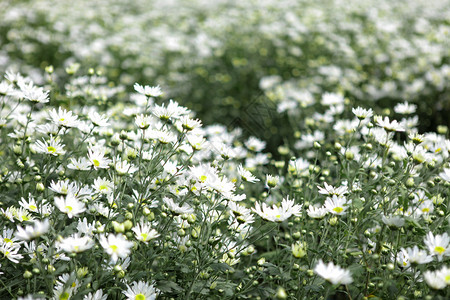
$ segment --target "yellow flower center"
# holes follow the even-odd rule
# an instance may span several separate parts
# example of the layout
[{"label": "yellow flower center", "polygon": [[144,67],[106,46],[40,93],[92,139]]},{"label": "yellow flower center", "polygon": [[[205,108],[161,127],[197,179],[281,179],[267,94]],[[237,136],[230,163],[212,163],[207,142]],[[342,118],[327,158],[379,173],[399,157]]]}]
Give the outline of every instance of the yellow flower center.
[{"label": "yellow flower center", "polygon": [[59,120],[60,122],[64,122],[65,120],[65,118],[60,118]]},{"label": "yellow flower center", "polygon": [[450,275],[447,275],[444,280],[448,285],[450,282]]},{"label": "yellow flower center", "polygon": [[69,212],[70,212],[74,209],[70,206],[66,206],[65,209]]},{"label": "yellow flower center", "polygon": [[69,299],[69,293],[67,292],[63,292],[59,297],[60,300],[65,300]]},{"label": "yellow flower center", "polygon": [[118,248],[119,247],[115,245],[111,245],[110,248],[114,251],[112,252],[117,252]]},{"label": "yellow flower center", "polygon": [[135,300],[145,300],[146,299],[145,295],[141,294],[137,294],[135,297]]},{"label": "yellow flower center", "polygon": [[25,215],[23,215],[22,218],[23,221],[28,221],[29,219],[29,217]]},{"label": "yellow flower center", "polygon": [[47,151],[51,153],[55,153],[56,152],[56,148],[52,146],[48,146],[47,149]]},{"label": "yellow flower center", "polygon": [[149,235],[145,233],[141,233],[141,238],[142,236],[143,241],[146,241],[148,236]]},{"label": "yellow flower center", "polygon": [[35,205],[31,205],[30,204],[29,209],[33,211],[37,210],[37,207]]},{"label": "yellow flower center", "polygon": [[91,162],[93,162],[94,166],[98,167],[100,164],[101,163],[97,160],[95,159]]},{"label": "yellow flower center", "polygon": [[13,243],[12,240],[8,239],[9,238],[4,238],[4,242],[7,243],[11,243],[12,244]]},{"label": "yellow flower center", "polygon": [[339,214],[340,213],[344,210],[343,209],[342,207],[336,207],[332,209],[334,210],[332,211],[334,211]]},{"label": "yellow flower center", "polygon": [[203,182],[207,179],[207,176],[203,175],[201,176],[200,177],[200,181]]},{"label": "yellow flower center", "polygon": [[443,254],[445,252],[445,248],[441,247],[442,246],[439,246],[435,247],[434,251],[440,253],[438,254]]},{"label": "yellow flower center", "polygon": [[107,189],[107,185],[105,184],[103,184],[99,186],[99,189],[102,190],[106,190]]},{"label": "yellow flower center", "polygon": [[424,208],[423,207],[422,212],[427,213],[431,210],[428,208]]}]

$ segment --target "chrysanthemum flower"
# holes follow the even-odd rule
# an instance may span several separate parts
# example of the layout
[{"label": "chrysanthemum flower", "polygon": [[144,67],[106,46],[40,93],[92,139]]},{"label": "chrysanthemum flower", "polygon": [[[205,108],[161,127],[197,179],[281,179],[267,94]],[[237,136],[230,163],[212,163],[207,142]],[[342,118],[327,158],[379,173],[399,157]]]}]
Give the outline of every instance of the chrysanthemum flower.
[{"label": "chrysanthemum flower", "polygon": [[339,197],[335,195],[334,195],[330,198],[329,196],[326,200],[324,206],[328,211],[329,212],[336,215],[345,215],[348,207],[349,201],[344,197]]},{"label": "chrysanthemum flower", "polygon": [[330,261],[327,266],[321,259],[315,267],[314,272],[318,275],[335,285],[338,284],[344,284],[346,285],[352,283],[353,281],[350,271],[344,269],[338,266],[336,266]]},{"label": "chrysanthemum flower", "polygon": [[61,212],[66,213],[69,218],[71,218],[78,215],[86,210],[85,204],[78,199],[73,195],[69,194],[65,197],[55,197],[54,201],[56,206]]},{"label": "chrysanthemum flower", "polygon": [[122,292],[126,297],[127,300],[152,300],[156,299],[157,294],[155,289],[152,285],[148,283],[143,281],[138,281],[140,282],[133,282],[132,285],[133,286],[127,285],[127,290]]},{"label": "chrysanthemum flower", "polygon": [[34,145],[35,152],[47,154],[55,156],[61,155],[65,154],[65,150],[63,149],[64,145],[61,144],[58,137],[54,138],[51,136],[49,140],[40,141],[36,141]]},{"label": "chrysanthemum flower", "polygon": [[163,94],[159,85],[157,86],[151,87],[147,85],[143,86],[137,83],[135,83],[134,87],[135,91],[139,93],[148,97],[157,97],[161,95]]},{"label": "chrysanthemum flower", "polygon": [[449,245],[450,239],[447,233],[446,232],[443,234],[434,236],[434,235],[430,230],[426,236],[424,240],[425,245],[427,246],[431,255],[436,255],[439,261],[442,261],[443,257],[446,256],[450,256],[450,249]]},{"label": "chrysanthemum flower", "polygon": [[151,228],[149,224],[142,222],[133,227],[132,230],[135,233],[136,239],[145,243],[159,236],[159,234],[156,230]]},{"label": "chrysanthemum flower", "polygon": [[108,238],[104,235],[100,235],[100,243],[102,247],[103,247],[107,254],[109,254],[113,263],[117,262],[118,258],[125,258],[129,255],[131,251],[131,247],[133,247],[133,243],[127,240],[126,240],[124,236],[120,234],[116,235],[112,234],[108,234]]},{"label": "chrysanthemum flower", "polygon": [[89,236],[85,236],[81,237],[77,234],[68,237],[63,239],[59,242],[57,244],[60,248],[66,252],[73,253],[79,253],[89,249],[93,247],[95,243],[94,242]]},{"label": "chrysanthemum flower", "polygon": [[18,239],[23,240],[30,240],[38,237],[48,232],[49,228],[49,223],[48,219],[43,220],[45,221],[37,221],[37,220],[33,222],[33,226],[27,225],[25,229],[20,226],[17,227],[17,231],[15,235]]},{"label": "chrysanthemum flower", "polygon": [[75,127],[78,125],[78,117],[71,112],[73,111],[68,111],[59,107],[58,111],[55,109],[49,111],[49,120],[51,120],[55,125],[68,128]]},{"label": "chrysanthemum flower", "polygon": [[295,205],[293,200],[289,200],[288,198],[282,200],[281,207],[279,207],[274,204],[271,209],[264,203],[261,204],[257,202],[252,210],[262,218],[268,221],[275,222],[282,222],[286,220],[293,215],[298,216],[301,214],[302,205]]},{"label": "chrysanthemum flower", "polygon": [[109,168],[109,164],[111,161],[110,159],[106,158],[104,153],[98,149],[94,149],[90,148],[88,150],[88,158],[91,165],[94,169],[105,169]]}]

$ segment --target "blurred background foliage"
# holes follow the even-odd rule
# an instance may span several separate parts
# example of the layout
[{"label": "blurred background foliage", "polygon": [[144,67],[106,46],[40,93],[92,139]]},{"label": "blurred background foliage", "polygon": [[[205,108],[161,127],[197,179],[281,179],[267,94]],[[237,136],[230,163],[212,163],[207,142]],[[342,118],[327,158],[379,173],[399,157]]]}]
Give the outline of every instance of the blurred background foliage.
[{"label": "blurred background foliage", "polygon": [[[80,63],[83,68],[94,68],[108,77],[114,85],[125,85],[131,90],[134,82],[151,85],[161,84],[168,98],[173,98],[192,109],[205,124],[221,123],[230,127],[241,126],[247,135],[254,135],[269,142],[269,150],[273,152],[279,145],[295,139],[293,128],[279,103],[290,101],[290,108],[303,101],[304,91],[308,91],[317,102],[325,92],[341,93],[351,104],[372,108],[380,114],[380,107],[392,107],[401,102],[407,101],[417,104],[421,131],[435,130],[438,124],[450,125],[449,64],[450,0],[390,1],[386,0],[314,1],[299,0],[225,1],[194,0],[190,1],[145,1],[91,0],[67,1],[47,0],[21,1],[5,0],[0,3],[0,72],[10,69],[26,73],[37,82],[43,82],[42,71],[46,66],[53,65],[55,69],[54,77],[63,88],[69,77],[64,68],[74,63]],[[394,114],[386,109],[385,114]]]}]

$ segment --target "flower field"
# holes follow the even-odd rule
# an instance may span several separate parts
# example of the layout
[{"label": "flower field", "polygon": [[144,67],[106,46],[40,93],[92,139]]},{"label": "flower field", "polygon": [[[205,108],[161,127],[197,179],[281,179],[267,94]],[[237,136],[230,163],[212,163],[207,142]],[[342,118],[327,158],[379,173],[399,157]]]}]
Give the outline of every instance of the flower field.
[{"label": "flower field", "polygon": [[450,40],[449,1],[336,1],[200,1],[58,1],[52,0],[6,1],[0,4],[0,299],[351,299],[450,299],[450,120]]}]

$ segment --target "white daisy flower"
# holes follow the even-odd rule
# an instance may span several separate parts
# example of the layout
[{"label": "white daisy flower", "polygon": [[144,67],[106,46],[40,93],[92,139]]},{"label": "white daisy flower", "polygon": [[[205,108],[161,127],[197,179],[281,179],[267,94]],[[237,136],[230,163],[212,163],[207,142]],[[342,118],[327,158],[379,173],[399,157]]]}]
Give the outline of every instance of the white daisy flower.
[{"label": "white daisy flower", "polygon": [[62,212],[67,214],[67,215],[70,219],[82,213],[86,210],[85,204],[79,200],[73,195],[71,194],[66,195],[68,196],[62,197],[55,197],[54,202],[55,202],[55,206]]},{"label": "white daisy flower", "polygon": [[62,127],[70,128],[72,127],[76,127],[78,124],[77,116],[72,113],[72,111],[68,111],[60,107],[59,107],[58,111],[55,109],[49,111],[49,117],[48,119],[52,121],[55,125]]},{"label": "white daisy flower", "polygon": [[65,154],[64,145],[61,144],[58,137],[55,138],[54,139],[52,135],[49,140],[40,141],[36,141],[34,145],[34,150],[39,153],[42,153],[51,155],[56,156]]},{"label": "white daisy flower", "polygon": [[103,247],[107,254],[109,254],[113,263],[117,262],[118,258],[125,258],[129,255],[131,251],[131,247],[133,247],[133,243],[127,240],[124,236],[120,234],[116,235],[110,233],[106,238],[105,234],[100,236],[100,243],[102,247]]},{"label": "white daisy flower", "polygon": [[157,97],[162,95],[162,93],[161,89],[159,85],[157,86],[151,87],[147,85],[143,86],[142,86],[137,83],[135,83],[134,87],[135,91],[139,93],[148,97]]},{"label": "white daisy flower", "polygon": [[252,208],[252,211],[259,215],[262,218],[268,221],[275,222],[282,222],[286,220],[293,215],[298,216],[301,214],[302,205],[295,205],[293,200],[289,200],[288,198],[282,200],[281,207],[279,207],[274,204],[271,208],[264,203],[261,204],[256,201],[255,208]]},{"label": "white daisy flower", "polygon": [[334,265],[333,262],[329,262],[327,266],[321,259],[318,263],[314,268],[314,272],[321,277],[335,285],[342,284],[346,285],[352,283],[353,281],[350,271]]},{"label": "white daisy flower", "polygon": [[90,148],[88,150],[88,159],[91,165],[94,169],[105,169],[109,168],[109,163],[111,163],[111,159],[107,158],[106,158],[104,153],[98,149],[94,149]]},{"label": "white daisy flower", "polygon": [[147,242],[158,237],[159,233],[154,229],[152,229],[150,225],[141,221],[140,223],[135,225],[132,229],[132,230],[135,234],[137,240],[141,241],[146,243]]},{"label": "white daisy flower", "polygon": [[122,292],[125,295],[127,300],[155,300],[157,295],[156,293],[156,289],[152,285],[148,283],[143,281],[138,281],[140,282],[133,282],[132,285],[133,286],[127,285],[127,290]]},{"label": "white daisy flower", "polygon": [[63,250],[64,251],[70,253],[80,253],[93,247],[95,243],[94,242],[89,236],[85,236],[81,237],[77,234],[73,235],[63,239],[57,243],[57,246]]},{"label": "white daisy flower", "polygon": [[434,235],[430,230],[426,236],[424,240],[425,245],[427,246],[429,251],[431,255],[436,255],[439,261],[442,261],[443,257],[446,256],[450,256],[450,249],[449,245],[450,239],[446,231],[443,235],[439,235],[434,236]]},{"label": "white daisy flower", "polygon": [[399,123],[395,120],[394,119],[391,123],[387,116],[383,118],[379,116],[378,115],[375,119],[378,126],[384,128],[386,131],[391,132],[395,131],[400,132],[405,131],[405,127]]},{"label": "white daisy flower", "polygon": [[105,115],[100,115],[98,112],[94,111],[90,111],[88,114],[88,116],[91,121],[94,125],[95,126],[101,127],[105,127],[109,125],[108,120],[109,118]]},{"label": "white daisy flower", "polygon": [[15,235],[18,239],[23,240],[30,240],[38,237],[48,232],[50,224],[48,219],[43,220],[45,221],[37,221],[37,220],[33,222],[33,226],[27,225],[25,229],[20,226],[17,227],[17,231]]},{"label": "white daisy flower", "polygon": [[325,202],[324,206],[328,211],[329,212],[336,215],[345,215],[348,207],[349,202],[345,197],[333,195],[332,198],[328,197]]},{"label": "white daisy flower", "polygon": [[252,183],[257,182],[260,180],[254,176],[251,172],[243,168],[242,164],[240,164],[237,169],[239,174],[244,181],[250,182]]}]

